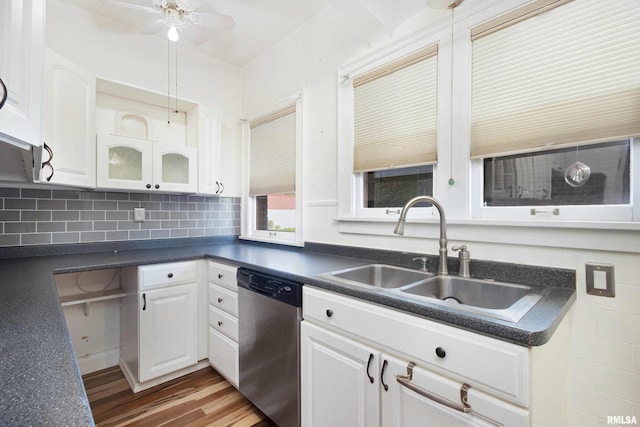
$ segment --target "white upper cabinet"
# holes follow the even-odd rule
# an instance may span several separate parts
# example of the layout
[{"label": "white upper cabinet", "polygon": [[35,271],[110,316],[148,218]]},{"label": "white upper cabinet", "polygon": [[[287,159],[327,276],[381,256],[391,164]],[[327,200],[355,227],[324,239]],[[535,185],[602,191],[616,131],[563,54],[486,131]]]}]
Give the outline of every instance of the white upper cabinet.
[{"label": "white upper cabinet", "polygon": [[224,184],[220,175],[221,161],[221,128],[220,117],[213,110],[202,105],[198,106],[198,128],[199,164],[198,190],[199,194],[220,195],[224,192]]},{"label": "white upper cabinet", "polygon": [[98,79],[96,103],[97,161],[97,184],[98,188],[187,193],[196,193],[198,189],[198,129],[197,105],[184,101],[178,102],[178,112],[161,105],[162,102],[166,103],[166,96]]},{"label": "white upper cabinet", "polygon": [[150,190],[172,192],[195,192],[197,187],[197,149],[158,143],[152,141],[114,135],[98,135],[97,154],[97,182],[99,188],[137,190]]},{"label": "white upper cabinet", "polygon": [[[46,48],[45,53],[44,140],[53,153],[50,163],[43,167],[39,181],[87,188],[95,188],[96,184],[95,90],[95,76],[79,67],[74,63]],[[48,160],[49,154],[43,153],[44,161]]]},{"label": "white upper cabinet", "polygon": [[44,38],[45,0],[0,0],[0,78],[3,83],[0,88],[0,100],[5,99],[4,104],[0,110],[0,140],[24,149],[42,145],[43,56]]}]

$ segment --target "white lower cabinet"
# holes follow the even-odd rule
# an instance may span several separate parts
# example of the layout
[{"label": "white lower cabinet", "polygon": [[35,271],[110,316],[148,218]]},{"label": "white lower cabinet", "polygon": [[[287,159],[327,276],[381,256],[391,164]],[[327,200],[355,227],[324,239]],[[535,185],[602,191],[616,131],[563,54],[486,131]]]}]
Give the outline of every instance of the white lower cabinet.
[{"label": "white lower cabinet", "polygon": [[121,302],[121,355],[120,366],[133,391],[137,392],[187,373],[198,367],[198,285],[196,261],[187,261],[126,268],[122,270],[121,287],[126,293]]},{"label": "white lower cabinet", "polygon": [[139,323],[140,332],[139,379],[141,383],[197,363],[197,288],[197,283],[183,285],[143,292],[139,301],[140,316]]},{"label": "white lower cabinet", "polygon": [[303,303],[304,319],[301,326],[302,418],[304,426],[350,425],[357,426],[500,426],[521,427],[530,426],[528,381],[529,365],[528,349],[468,332],[372,304],[305,286]]},{"label": "white lower cabinet", "polygon": [[210,365],[238,389],[239,370],[238,335],[238,296],[236,275],[237,267],[209,261],[208,266],[208,295],[209,299],[208,322],[209,326],[208,339],[208,357]]},{"label": "white lower cabinet", "polygon": [[380,353],[372,348],[319,327],[303,320],[301,327],[301,356],[302,426],[372,426],[379,425],[379,387],[376,380],[372,383],[369,376],[378,372]]}]

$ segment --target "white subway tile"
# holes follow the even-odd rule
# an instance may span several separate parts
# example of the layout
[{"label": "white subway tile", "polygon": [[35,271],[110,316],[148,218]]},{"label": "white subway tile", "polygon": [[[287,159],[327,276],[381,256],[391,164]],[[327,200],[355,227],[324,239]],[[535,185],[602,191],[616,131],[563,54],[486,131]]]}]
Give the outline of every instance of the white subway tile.
[{"label": "white subway tile", "polygon": [[598,309],[596,317],[597,326],[596,329],[596,334],[601,337],[624,342],[633,344],[635,341],[636,330],[635,332],[636,316],[607,310]]},{"label": "white subway tile", "polygon": [[635,373],[635,350],[632,344],[599,337],[596,342],[597,348],[597,355],[596,360],[599,364],[627,371],[631,373]]},{"label": "white subway tile", "polygon": [[640,402],[640,375],[630,373],[626,371],[605,366],[599,365],[596,370],[597,384],[596,386],[598,391],[604,393],[622,398],[634,402]]},{"label": "white subway tile", "polygon": [[579,332],[575,332],[570,335],[569,351],[571,356],[580,358],[591,361],[596,361],[596,336],[594,335]]}]

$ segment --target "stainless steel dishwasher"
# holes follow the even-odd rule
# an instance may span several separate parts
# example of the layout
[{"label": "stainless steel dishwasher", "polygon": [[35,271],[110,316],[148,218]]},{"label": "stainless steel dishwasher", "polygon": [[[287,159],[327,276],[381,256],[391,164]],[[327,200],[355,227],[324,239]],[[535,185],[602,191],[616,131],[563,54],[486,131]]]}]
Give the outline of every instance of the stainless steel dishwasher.
[{"label": "stainless steel dishwasher", "polygon": [[240,268],[237,273],[239,297],[239,391],[280,427],[300,426],[300,329],[302,298],[302,284],[246,269]]}]

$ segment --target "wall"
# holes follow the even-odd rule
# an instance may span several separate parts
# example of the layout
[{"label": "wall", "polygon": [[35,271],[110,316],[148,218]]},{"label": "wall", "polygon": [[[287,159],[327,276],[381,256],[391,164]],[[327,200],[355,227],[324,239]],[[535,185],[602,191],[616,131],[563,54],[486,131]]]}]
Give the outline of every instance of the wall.
[{"label": "wall", "polygon": [[[192,237],[239,234],[240,224],[240,202],[239,198],[137,193],[67,190],[0,188],[0,246],[9,246],[133,240]],[[144,207],[146,211],[146,221],[142,223],[133,223],[133,211],[134,207]]]},{"label": "wall", "polygon": [[[60,0],[47,0],[46,5],[46,46],[99,78],[167,95],[167,41],[161,37],[139,34],[135,30],[105,19],[97,19],[87,12]],[[180,40],[178,47],[178,98],[201,104],[220,118],[223,160],[220,165],[220,172],[228,186],[227,194],[231,194],[235,187],[240,188],[241,143],[240,120],[242,113],[242,70],[238,67],[216,60],[197,52],[189,50],[186,40]],[[171,97],[175,96],[172,77]]]},{"label": "wall", "polygon": [[[608,415],[634,415],[640,420],[640,267],[640,232],[637,224],[556,223],[552,226],[532,221],[511,222],[477,221],[459,218],[450,222],[448,228],[450,246],[461,243],[468,244],[472,258],[573,269],[577,271],[578,298],[571,324],[569,351],[569,400],[567,410],[570,427],[606,425]],[[357,223],[338,219],[338,156],[337,89],[337,69],[378,48],[368,44],[367,38],[338,13],[327,7],[289,36],[247,65],[244,70],[244,110],[250,112],[277,101],[296,90],[303,88],[303,196],[304,239],[308,241],[437,254],[438,224],[429,220],[407,225],[405,237],[392,236],[395,219],[373,223]],[[615,266],[616,298],[588,297],[585,290],[585,262],[611,263]],[[396,40],[414,30],[436,27],[438,16],[422,13],[413,17],[395,31],[388,41]],[[476,8],[500,2],[493,0],[462,3]],[[451,152],[439,149],[439,157],[447,158]],[[464,206],[468,201],[459,199],[450,203]],[[468,167],[465,159],[456,166],[463,170]]]}]

